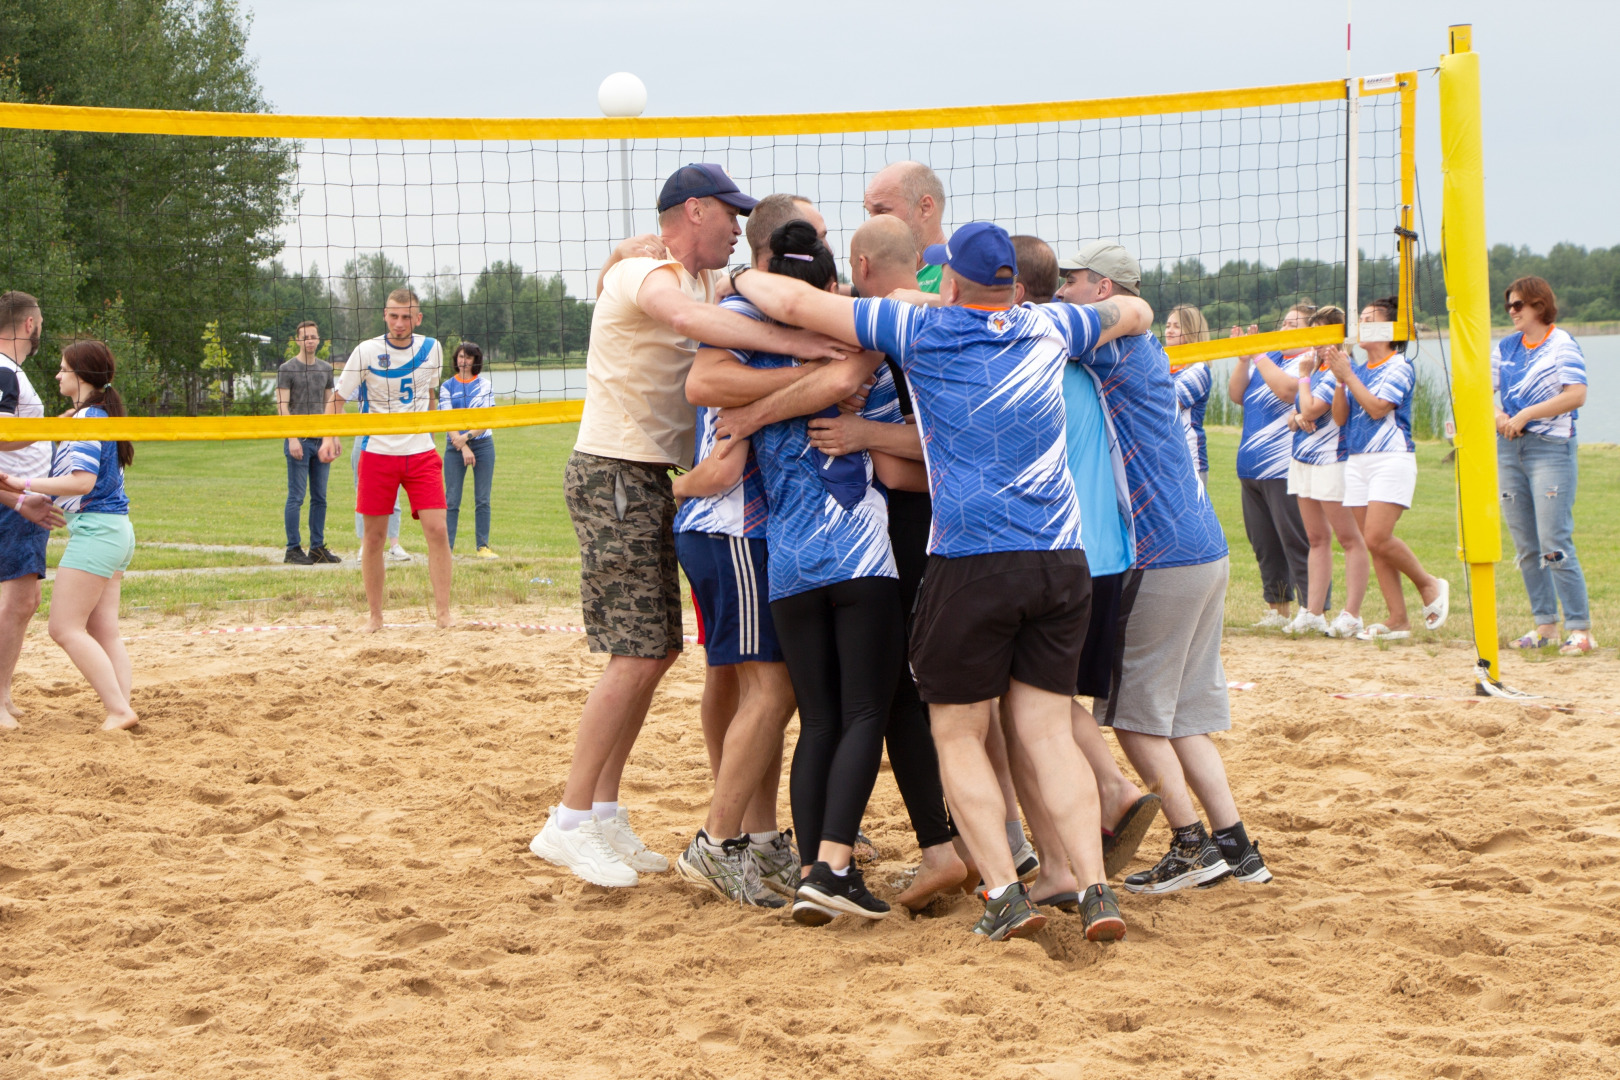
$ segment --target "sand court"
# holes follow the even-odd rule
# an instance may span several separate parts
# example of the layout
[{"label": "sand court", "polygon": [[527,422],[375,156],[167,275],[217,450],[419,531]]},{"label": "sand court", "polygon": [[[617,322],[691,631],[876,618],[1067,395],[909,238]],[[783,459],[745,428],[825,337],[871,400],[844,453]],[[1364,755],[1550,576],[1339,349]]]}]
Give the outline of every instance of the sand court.
[{"label": "sand court", "polygon": [[[560,793],[579,709],[601,666],[577,634],[489,628],[198,634],[130,629],[140,729],[103,735],[95,696],[42,633],[31,634],[16,681],[25,727],[0,739],[0,1076],[682,1077],[1343,1077],[1562,1078],[1620,1076],[1620,670],[1610,656],[1534,663],[1509,655],[1506,681],[1549,696],[1531,703],[1467,699],[1471,650],[1435,645],[1384,648],[1231,634],[1225,652],[1229,678],[1256,684],[1233,695],[1235,730],[1220,741],[1243,813],[1278,881],[1122,899],[1130,939],[1112,947],[1085,942],[1077,919],[1057,919],[1033,941],[992,944],[969,935],[977,904],[939,902],[922,917],[808,930],[777,914],[739,910],[662,874],[619,892],[587,885],[530,855],[526,846]],[[656,698],[621,794],[645,840],[673,858],[703,818],[710,782],[698,720],[703,654],[691,648]],[[866,872],[875,892],[891,898],[917,850],[886,767],[865,820],[880,857]],[[577,610],[511,607],[462,617],[503,623],[575,624]],[[1137,869],[1168,842],[1162,820],[1147,837]],[[346,625],[351,615],[288,621]],[[1435,695],[1340,699],[1333,693]]]}]

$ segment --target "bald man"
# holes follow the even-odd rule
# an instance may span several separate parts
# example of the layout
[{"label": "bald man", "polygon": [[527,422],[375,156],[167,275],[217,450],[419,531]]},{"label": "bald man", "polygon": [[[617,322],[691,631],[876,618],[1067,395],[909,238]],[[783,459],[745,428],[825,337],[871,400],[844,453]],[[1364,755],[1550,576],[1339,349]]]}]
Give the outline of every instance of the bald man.
[{"label": "bald man", "polygon": [[924,265],[920,254],[928,247],[946,242],[942,224],[946,198],[943,186],[937,174],[927,166],[917,161],[900,161],[887,166],[874,175],[865,192],[864,205],[869,217],[890,215],[905,223],[912,235],[916,253],[917,289],[937,295],[942,271],[939,266]]}]

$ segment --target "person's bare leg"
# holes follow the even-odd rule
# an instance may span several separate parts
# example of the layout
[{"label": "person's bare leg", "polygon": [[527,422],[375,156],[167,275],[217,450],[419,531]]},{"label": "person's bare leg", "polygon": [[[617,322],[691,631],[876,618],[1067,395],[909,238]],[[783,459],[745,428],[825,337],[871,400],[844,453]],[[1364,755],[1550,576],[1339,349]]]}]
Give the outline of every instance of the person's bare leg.
[{"label": "person's bare leg", "polygon": [[1322,502],[1300,496],[1297,501],[1309,545],[1308,564],[1307,609],[1314,614],[1323,615],[1332,576],[1332,532],[1324,512]]},{"label": "person's bare leg", "polygon": [[1066,855],[1080,886],[1105,884],[1096,780],[1073,738],[1068,695],[1040,689],[1013,678],[1004,697],[1012,712],[1013,731],[1031,766],[1039,793],[1062,847],[1056,856]]},{"label": "person's bare leg", "polygon": [[437,627],[444,629],[453,625],[450,608],[453,562],[447,534],[446,511],[442,509],[419,511],[419,519],[427,549],[430,581],[434,598]]},{"label": "person's bare leg", "polygon": [[986,752],[1000,788],[1004,807],[1004,833],[1006,824],[1020,820],[1018,798],[1011,771],[1006,741],[1005,727],[1000,713],[1001,700],[993,700],[991,704],[991,712],[986,741]]},{"label": "person's bare leg", "polygon": [[[582,709],[576,743],[561,803],[572,810],[590,810],[594,801],[617,801],[619,776],[659,681],[680,654],[674,649],[660,660],[612,655]],[[604,786],[603,781],[611,781],[611,790]],[[610,771],[609,766],[616,761],[617,767]]]},{"label": "person's bare leg", "polygon": [[[1080,887],[1064,849],[1061,835],[1044,802],[1036,773],[1014,729],[1005,731],[1009,764],[1020,804],[1040,858],[1040,867],[1036,877],[1028,886],[1030,898],[1046,899],[1060,893],[1080,891]],[[1001,712],[1004,727],[1012,725],[1012,705],[1004,699]]]},{"label": "person's bare leg", "polygon": [[716,842],[738,836],[744,831],[745,811],[760,794],[761,779],[770,771],[773,760],[779,760],[784,730],[793,713],[795,699],[785,663],[747,663],[737,665],[740,694],[737,711],[726,734],[713,796],[704,828],[709,837]]},{"label": "person's bare leg", "polygon": [[1018,880],[1004,827],[1005,802],[985,747],[991,716],[991,701],[963,705],[929,704],[930,724],[940,765],[941,779],[954,822],[987,888],[997,890]]},{"label": "person's bare leg", "polygon": [[1425,605],[1433,602],[1439,596],[1439,580],[1425,570],[1415,554],[1394,532],[1397,524],[1405,509],[1397,504],[1373,501],[1366,508],[1365,525],[1362,530],[1368,547],[1387,564],[1412,581]]},{"label": "person's bare leg", "polygon": [[1199,818],[1178,757],[1167,737],[1142,734],[1115,728],[1115,735],[1130,762],[1147,785],[1160,793],[1165,821],[1173,828],[1181,828],[1197,823]]},{"label": "person's bare leg", "polygon": [[77,569],[59,568],[54,584],[49,620],[49,634],[65,651],[99,696],[107,714],[102,730],[115,730],[134,726],[139,722],[120,685],[119,673],[101,644],[88,632],[87,625],[107,589],[108,580]]},{"label": "person's bare leg", "polygon": [[29,623],[39,606],[41,595],[40,578],[31,574],[0,583],[0,728],[15,729],[22,715],[14,703],[11,692],[13,675],[22,649]]},{"label": "person's bare leg", "polygon": [[1346,594],[1343,609],[1359,619],[1369,580],[1369,560],[1367,547],[1354,515],[1339,502],[1321,502],[1320,506],[1344,553]]},{"label": "person's bare leg", "polygon": [[119,686],[126,701],[132,701],[132,664],[120,632],[118,621],[121,598],[122,572],[117,572],[110,578],[99,602],[87,621],[87,630],[102,647],[113,667]]},{"label": "person's bare leg", "polygon": [[738,665],[706,666],[703,694],[700,705],[700,720],[712,777],[718,777],[725,737],[739,704],[739,686]]},{"label": "person's bare leg", "polygon": [[778,733],[774,748],[767,764],[766,770],[748,803],[742,815],[742,830],[749,833],[759,833],[779,831],[778,806],[783,757],[783,736],[786,726],[785,721]]},{"label": "person's bare leg", "polygon": [[1111,832],[1126,813],[1143,795],[1142,790],[1123,773],[1112,754],[1092,713],[1076,700],[1070,699],[1071,734],[1095,777],[1098,791],[1101,820]]},{"label": "person's bare leg", "polygon": [[1236,824],[1240,819],[1217,746],[1208,735],[1193,735],[1168,740],[1179,762],[1186,783],[1203,807],[1212,831],[1229,828]]},{"label": "person's bare leg", "polygon": [[383,627],[383,611],[386,594],[386,582],[384,562],[384,553],[387,547],[387,535],[388,515],[364,515],[364,536],[362,542],[361,561],[362,577],[369,610],[369,617],[362,629],[366,633],[375,633]]}]

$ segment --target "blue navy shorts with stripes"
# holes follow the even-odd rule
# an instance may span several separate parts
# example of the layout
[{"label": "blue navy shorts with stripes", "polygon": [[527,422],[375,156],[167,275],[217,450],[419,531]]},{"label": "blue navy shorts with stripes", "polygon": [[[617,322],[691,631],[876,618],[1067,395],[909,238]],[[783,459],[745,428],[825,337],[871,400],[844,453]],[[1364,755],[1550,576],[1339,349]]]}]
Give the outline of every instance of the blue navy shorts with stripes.
[{"label": "blue navy shorts with stripes", "polygon": [[770,612],[766,541],[704,532],[679,532],[675,534],[676,554],[690,583],[699,625],[699,641],[704,645],[709,666],[722,666],[748,662],[783,662]]}]

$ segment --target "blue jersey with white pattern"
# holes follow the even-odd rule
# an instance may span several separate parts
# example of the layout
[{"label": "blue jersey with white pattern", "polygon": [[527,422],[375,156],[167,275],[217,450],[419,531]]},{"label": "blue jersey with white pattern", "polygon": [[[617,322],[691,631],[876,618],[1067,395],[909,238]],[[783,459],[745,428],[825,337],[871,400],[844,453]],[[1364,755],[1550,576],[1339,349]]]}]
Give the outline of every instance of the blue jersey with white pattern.
[{"label": "blue jersey with white pattern", "polygon": [[1302,429],[1294,433],[1293,446],[1293,459],[1304,464],[1323,465],[1345,461],[1349,453],[1344,431],[1333,419],[1331,405],[1338,384],[1336,378],[1329,369],[1320,365],[1310,378],[1310,395],[1317,400],[1329,404],[1329,409],[1316,418],[1314,431],[1307,432]]},{"label": "blue jersey with white pattern", "polygon": [[[1242,479],[1267,479],[1286,478],[1292,453],[1292,434],[1288,426],[1288,419],[1294,408],[1294,401],[1281,399],[1270,388],[1256,366],[1251,363],[1249,378],[1243,397],[1242,408],[1243,412],[1240,442],[1237,454],[1237,475]],[[1280,366],[1284,364],[1283,354],[1274,352],[1266,354],[1270,360]]]},{"label": "blue jersey with white pattern", "polygon": [[1064,305],[987,310],[964,307],[923,308],[888,299],[857,299],[854,322],[861,346],[886,353],[902,366],[914,405],[934,504],[929,553],[949,558],[1008,551],[1081,550],[1080,509],[1067,463],[1062,378],[1065,361],[1092,348],[1101,330],[1094,309]]},{"label": "blue jersey with white pattern", "polygon": [[1411,436],[1411,410],[1415,381],[1415,370],[1403,354],[1395,353],[1375,365],[1355,363],[1353,373],[1373,395],[1398,406],[1379,420],[1372,420],[1352,393],[1349,402],[1349,414],[1346,426],[1346,441],[1349,454],[1389,452],[1415,452],[1415,445]]},{"label": "blue jersey with white pattern", "polygon": [[[1514,332],[1498,342],[1492,352],[1493,383],[1500,393],[1503,411],[1512,417],[1524,408],[1550,401],[1568,385],[1588,385],[1587,373],[1583,354],[1573,337],[1554,326],[1534,349],[1525,350],[1522,333]],[[1552,417],[1529,420],[1524,426],[1524,432],[1559,438],[1574,437],[1578,409]]]},{"label": "blue jersey with white pattern", "polygon": [[1077,359],[1097,374],[1104,403],[1122,452],[1136,542],[1135,567],[1143,570],[1205,564],[1227,556],[1226,538],[1197,473],[1181,421],[1168,360],[1161,344],[1149,333],[1106,342]]},{"label": "blue jersey with white pattern", "polygon": [[1200,472],[1208,472],[1207,444],[1204,423],[1212,382],[1212,375],[1209,363],[1193,363],[1174,370],[1175,389],[1182,419],[1188,430],[1195,453],[1197,468]]},{"label": "blue jersey with white pattern", "polygon": [[[65,512],[120,514],[128,515],[128,503],[123,484],[123,473],[118,461],[116,441],[81,440],[57,443],[54,450],[50,476],[55,477],[67,476],[74,472],[88,472],[96,477],[92,491],[82,495],[56,496],[54,501]],[[87,406],[76,413],[75,418],[105,418],[109,414],[100,406]]]},{"label": "blue jersey with white pattern", "polygon": [[[757,462],[751,445],[743,474],[737,483],[722,493],[685,500],[676,512],[674,532],[702,532],[764,540],[767,533],[767,501]],[[716,443],[715,424],[718,408],[698,408],[694,467],[704,461],[713,451]]]}]

